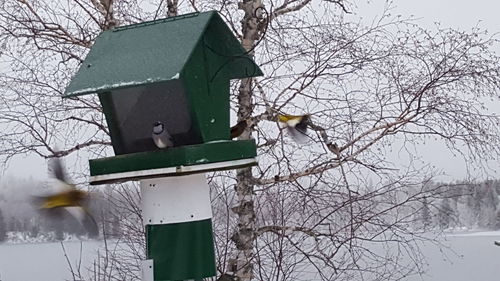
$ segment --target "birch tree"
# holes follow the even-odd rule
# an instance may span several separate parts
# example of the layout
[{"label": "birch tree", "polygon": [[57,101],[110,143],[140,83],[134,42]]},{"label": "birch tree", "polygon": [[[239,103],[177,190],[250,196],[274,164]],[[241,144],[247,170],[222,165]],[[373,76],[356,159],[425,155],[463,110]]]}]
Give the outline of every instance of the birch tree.
[{"label": "birch tree", "polygon": [[[62,101],[60,96],[99,33],[117,26],[190,12],[217,10],[226,21],[243,46],[265,72],[263,77],[235,81],[232,85],[231,104],[237,121],[247,120],[248,126],[239,139],[254,138],[258,145],[259,163],[258,167],[213,174],[210,179],[212,189],[219,273],[226,278],[243,281],[254,280],[387,280],[401,278],[421,270],[416,243],[424,238],[411,227],[425,199],[440,196],[439,189],[421,188],[437,171],[426,165],[417,165],[419,145],[436,139],[444,142],[449,149],[465,158],[471,165],[480,165],[500,155],[499,118],[488,112],[486,100],[498,101],[499,84],[499,59],[492,49],[497,40],[478,28],[468,32],[438,27],[434,30],[422,29],[413,20],[390,15],[390,4],[377,20],[366,23],[355,16],[356,8],[352,2],[340,0],[220,1],[155,1],[147,4],[139,1],[85,0],[46,1],[6,0],[0,5],[1,87],[3,93],[0,120],[4,132],[0,137],[1,153],[4,163],[17,154],[37,154],[44,158],[64,156],[84,151],[92,157],[110,154],[109,133],[96,97],[88,96]],[[296,144],[276,123],[278,113],[311,115],[307,143]],[[392,150],[398,150],[409,158],[404,169],[391,162],[389,155]],[[402,255],[418,263],[405,264]],[[65,147],[60,151],[53,148],[56,143]]]}]

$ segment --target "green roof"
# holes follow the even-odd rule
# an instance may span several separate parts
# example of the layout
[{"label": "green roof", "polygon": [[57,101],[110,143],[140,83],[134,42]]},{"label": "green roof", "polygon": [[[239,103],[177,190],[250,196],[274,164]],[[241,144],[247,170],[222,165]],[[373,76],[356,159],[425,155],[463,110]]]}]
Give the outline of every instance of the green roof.
[{"label": "green roof", "polygon": [[86,94],[107,92],[114,89],[131,87],[182,78],[184,74],[185,65],[198,44],[202,44],[207,56],[217,57],[218,65],[215,65],[209,74],[211,78],[222,78],[233,79],[263,75],[261,70],[245,52],[241,45],[221,18],[215,11],[190,14],[120,27],[101,33],[97,38],[94,44],[79,70],[66,89],[65,96],[73,96]]}]

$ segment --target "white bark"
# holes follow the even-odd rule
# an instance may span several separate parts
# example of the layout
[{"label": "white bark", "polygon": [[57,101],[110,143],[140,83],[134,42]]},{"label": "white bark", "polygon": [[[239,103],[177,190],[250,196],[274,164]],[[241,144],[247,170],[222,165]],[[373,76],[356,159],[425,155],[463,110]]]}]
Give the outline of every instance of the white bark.
[{"label": "white bark", "polygon": [[[251,168],[247,168],[237,171],[237,177],[236,192],[239,204],[232,209],[238,216],[238,228],[231,238],[237,247],[235,267],[234,275],[238,281],[247,281],[253,279],[254,242],[256,238],[255,212],[254,208],[253,193],[254,186],[251,182],[252,178],[252,173]],[[249,53],[253,58],[253,51],[251,51],[259,37],[259,27],[258,23],[257,12],[262,5],[262,1],[257,0],[245,1],[239,3],[239,8],[245,12],[245,16],[242,20],[242,45]],[[241,80],[238,97],[238,121],[250,119],[253,111],[252,90],[252,78]],[[248,126],[239,139],[251,139],[252,127]]]},{"label": "white bark", "polygon": [[173,17],[178,15],[178,0],[167,0],[167,16],[169,17]]},{"label": "white bark", "polygon": [[103,23],[101,23],[101,26],[103,30],[108,30],[113,28],[119,25],[118,21],[115,17],[113,12],[114,0],[91,0],[91,1],[94,6],[99,12],[103,18]]}]

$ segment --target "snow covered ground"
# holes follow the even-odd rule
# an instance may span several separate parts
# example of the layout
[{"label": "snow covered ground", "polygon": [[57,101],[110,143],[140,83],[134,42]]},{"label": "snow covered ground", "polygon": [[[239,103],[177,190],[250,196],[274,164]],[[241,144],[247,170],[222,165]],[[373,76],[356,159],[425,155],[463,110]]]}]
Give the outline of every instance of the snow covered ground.
[{"label": "snow covered ground", "polygon": [[[432,245],[425,246],[423,250],[428,260],[429,270],[426,275],[409,277],[405,280],[412,281],[500,281],[500,247],[494,245],[494,240],[500,240],[500,231],[498,232],[484,232],[453,234],[448,235],[446,242],[456,254],[445,252]],[[33,243],[28,244],[0,244],[0,281],[50,280],[55,281],[72,280],[64,254],[60,243]],[[82,268],[91,266],[97,250],[102,246],[102,242],[90,241],[84,241],[82,249]],[[74,266],[80,258],[80,242],[63,242],[70,260]]]},{"label": "snow covered ground", "polygon": [[[0,281],[28,281],[32,280],[49,281],[54,281],[73,280],[60,242],[51,242],[48,243],[0,244]],[[74,241],[70,242],[63,242],[68,258],[74,267],[80,260],[80,248],[81,250],[81,262],[82,273],[86,272],[85,267],[90,267],[93,263],[97,250],[102,246],[102,242],[94,241],[84,241],[81,245],[79,241]]]}]

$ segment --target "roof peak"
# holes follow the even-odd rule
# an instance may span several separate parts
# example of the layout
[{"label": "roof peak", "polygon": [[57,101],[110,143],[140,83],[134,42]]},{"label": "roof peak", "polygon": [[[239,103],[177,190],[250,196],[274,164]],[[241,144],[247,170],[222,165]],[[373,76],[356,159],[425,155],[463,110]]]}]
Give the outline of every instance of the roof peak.
[{"label": "roof peak", "polygon": [[172,17],[163,18],[154,20],[131,24],[123,26],[119,26],[111,30],[113,32],[117,32],[132,29],[146,26],[151,25],[159,24],[173,21],[180,20],[188,18],[196,17],[201,14],[206,14],[215,13],[215,11],[210,11],[206,12],[194,12],[180,15]]},{"label": "roof peak", "polygon": [[[262,73],[253,60],[248,55],[222,18],[214,11],[199,13],[194,13],[125,26],[103,32],[98,36],[84,61],[66,89],[64,96],[72,96],[95,93],[102,93],[121,88],[127,88],[179,79],[184,80],[194,72],[184,73],[187,64],[199,66],[207,64],[204,69],[206,77],[212,77],[208,84],[216,77],[222,79],[233,79],[261,75]],[[197,53],[196,60],[190,60]]]}]

